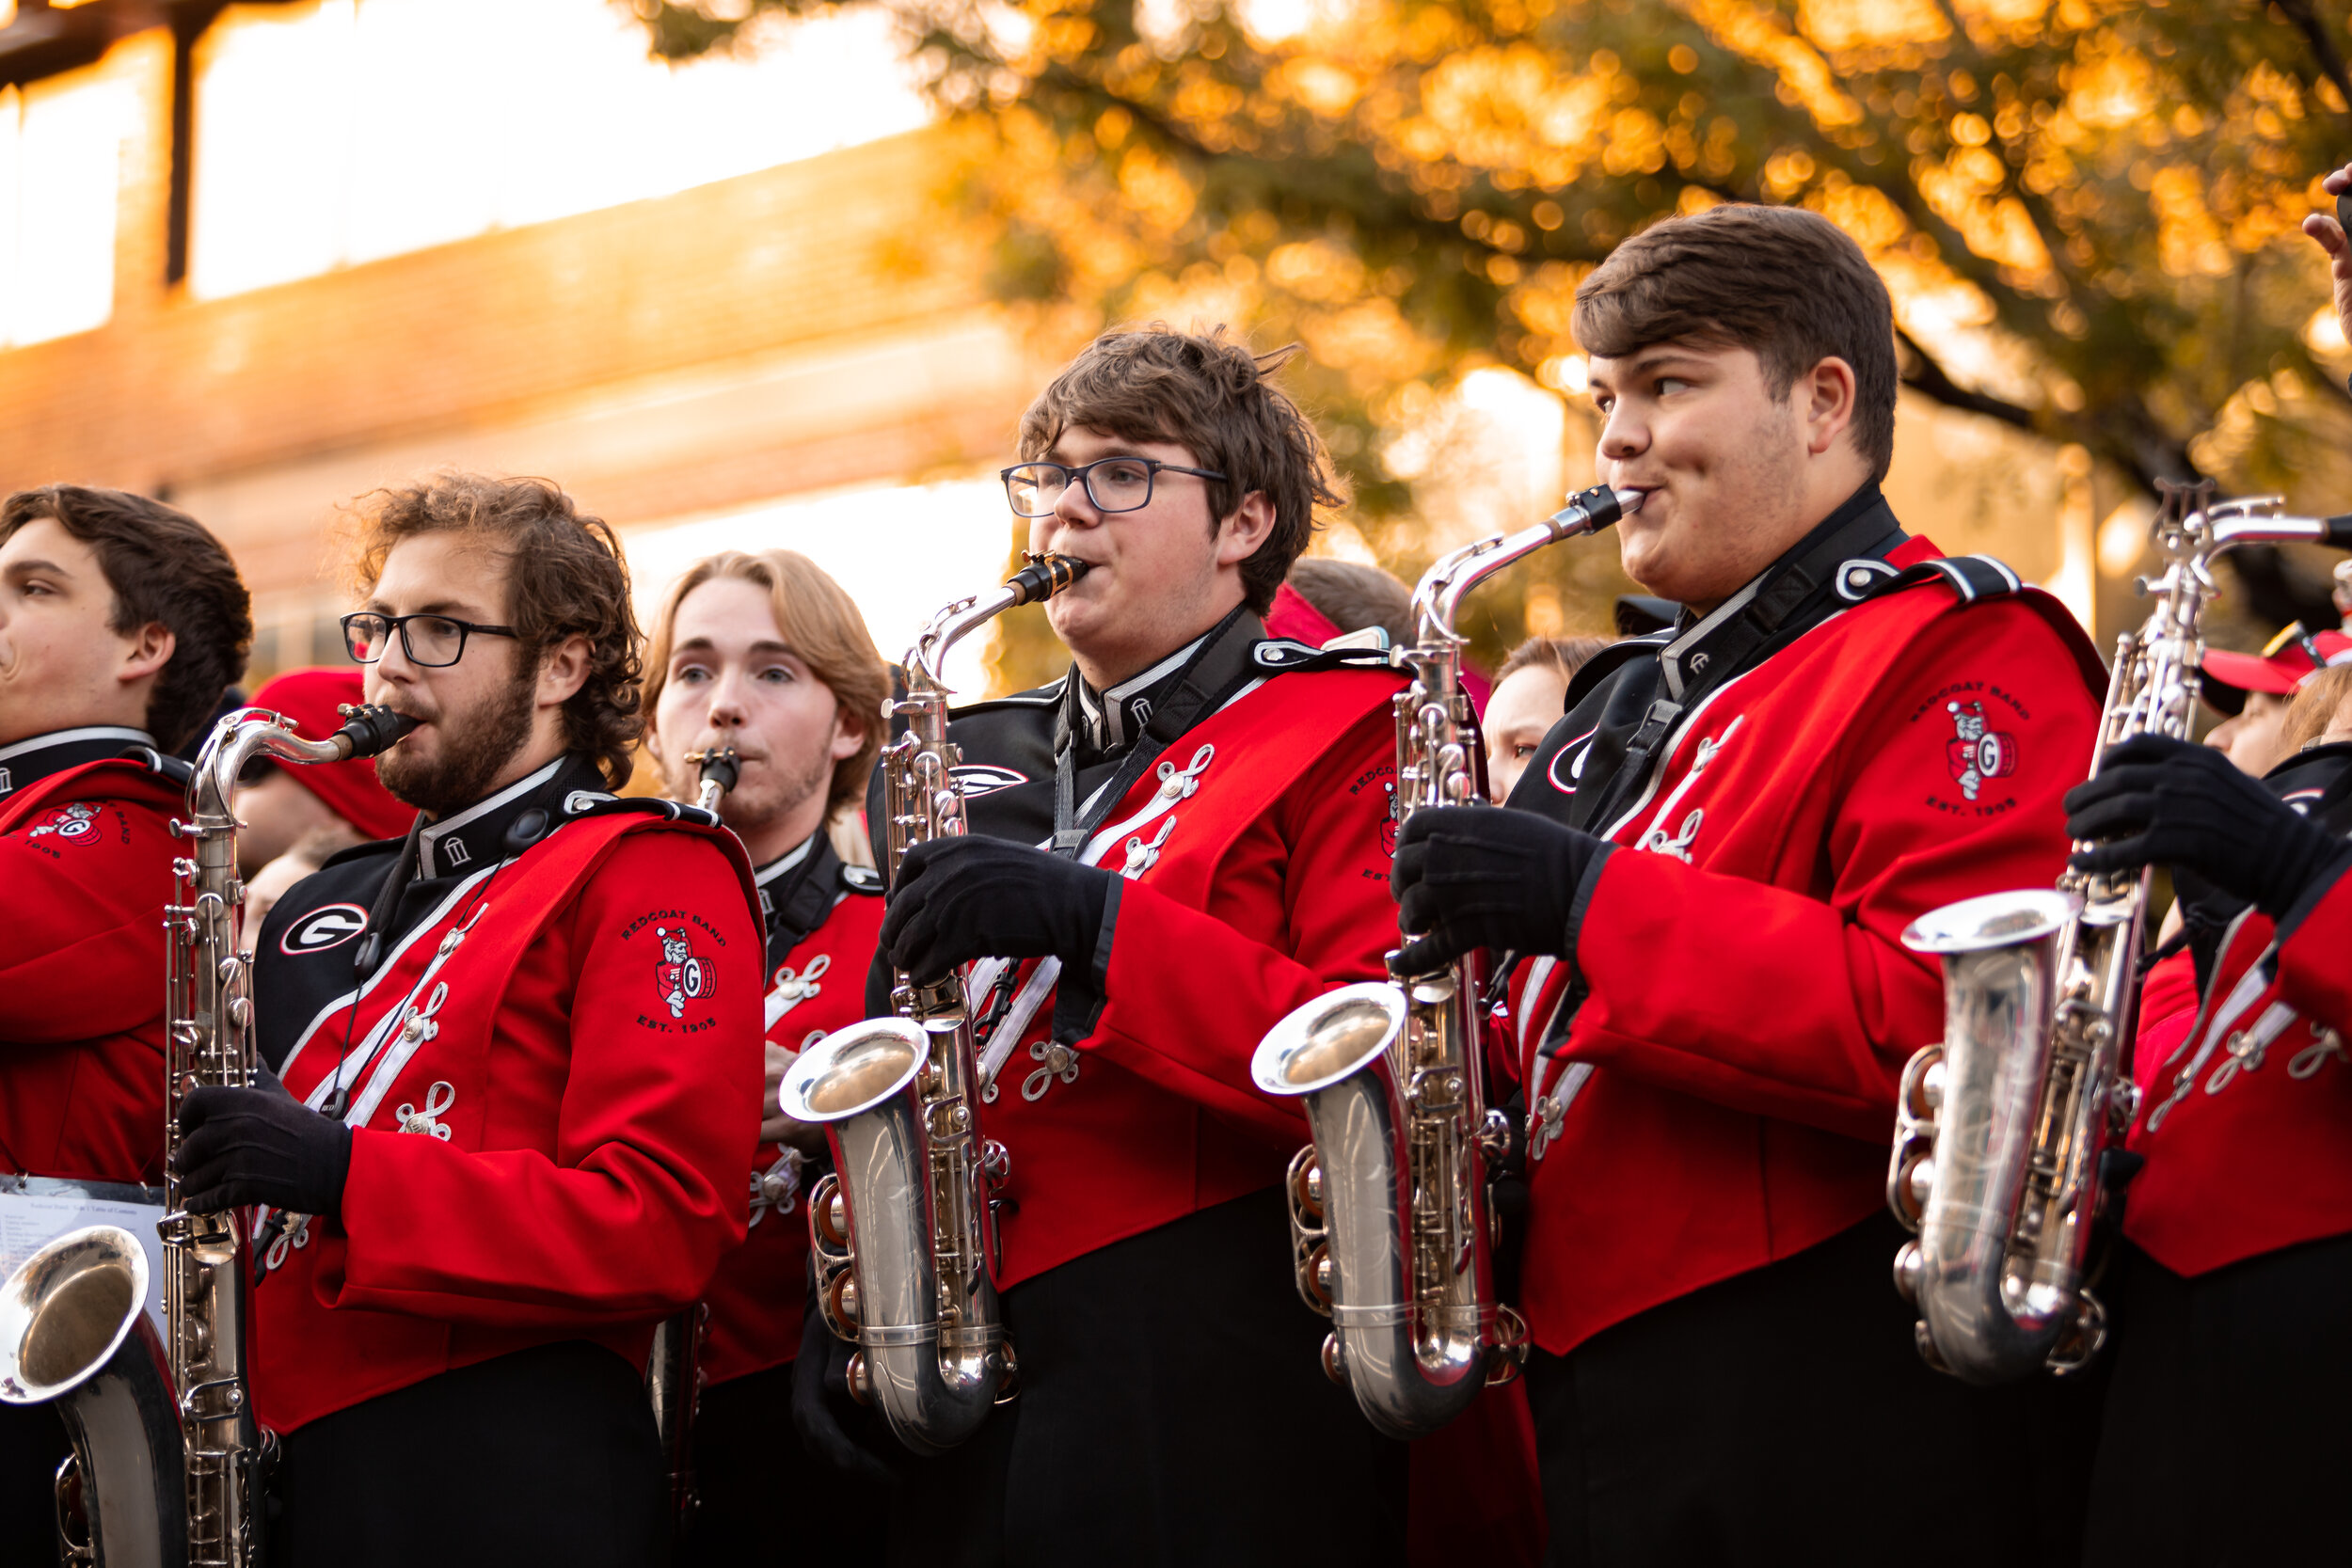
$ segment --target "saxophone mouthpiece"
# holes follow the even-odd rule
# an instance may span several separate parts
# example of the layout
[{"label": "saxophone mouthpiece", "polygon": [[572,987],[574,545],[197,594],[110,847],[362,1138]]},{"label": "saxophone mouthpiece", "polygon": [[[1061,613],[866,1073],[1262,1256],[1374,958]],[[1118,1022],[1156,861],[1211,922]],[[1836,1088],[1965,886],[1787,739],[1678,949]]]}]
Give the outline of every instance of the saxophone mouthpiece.
[{"label": "saxophone mouthpiece", "polygon": [[338,705],[338,712],[347,721],[331,739],[347,743],[345,760],[372,757],[381,753],[416,728],[421,721],[379,705]]},{"label": "saxophone mouthpiece", "polygon": [[739,778],[739,755],[735,748],[728,746],[684,753],[683,760],[699,766],[699,783],[707,788],[715,784],[721,794],[734,789]]},{"label": "saxophone mouthpiece", "polygon": [[1057,594],[1073,585],[1091,568],[1091,562],[1066,556],[1026,553],[1027,564],[1015,573],[1005,584],[1016,592],[1015,605],[1041,602]]}]

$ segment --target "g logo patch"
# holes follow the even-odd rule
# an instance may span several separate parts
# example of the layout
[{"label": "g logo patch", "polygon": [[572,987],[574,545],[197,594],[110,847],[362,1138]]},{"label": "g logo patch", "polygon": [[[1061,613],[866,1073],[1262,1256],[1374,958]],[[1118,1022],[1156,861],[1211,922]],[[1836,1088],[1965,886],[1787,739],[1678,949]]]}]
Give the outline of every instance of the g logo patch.
[{"label": "g logo patch", "polygon": [[331,949],[361,933],[367,927],[367,911],[355,904],[340,903],[317,909],[294,922],[281,937],[280,949],[285,955],[298,957]]}]

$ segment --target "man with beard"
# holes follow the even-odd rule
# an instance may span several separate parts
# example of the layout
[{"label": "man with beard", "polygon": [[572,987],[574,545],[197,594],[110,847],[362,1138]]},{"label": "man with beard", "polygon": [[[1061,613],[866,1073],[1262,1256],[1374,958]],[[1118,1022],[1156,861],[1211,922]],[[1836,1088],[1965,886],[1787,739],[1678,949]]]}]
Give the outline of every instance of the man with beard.
[{"label": "man with beard", "polygon": [[1403,924],[1428,962],[1478,946],[1533,957],[1510,1009],[1530,1108],[1523,1306],[1536,1346],[1529,1373],[1554,1563],[1871,1561],[1901,1539],[1931,1561],[2074,1561],[2092,1406],[2076,1381],[1979,1391],[1929,1369],[1913,1346],[1915,1312],[1888,1283],[1901,1231],[1883,1205],[1898,1075],[1944,1022],[1938,965],[1899,940],[1913,918],[1958,898],[2052,882],[2066,853],[2061,797],[2091,747],[2104,671],[2069,614],[1994,562],[1942,555],[1899,526],[1878,486],[1891,461],[1898,381],[1888,294],[1857,245],[1820,215],[1735,204],[1660,224],[1623,245],[1578,289],[1575,334],[1590,352],[1601,477],[1646,498],[1618,530],[1627,574],[1684,608],[1670,628],[1611,648],[1582,667],[1505,808],[1418,813],[1402,833],[1395,870]]},{"label": "man with beard", "polygon": [[[120,1211],[76,1219],[61,1200],[87,1197],[144,1203],[160,1177],[164,1136],[164,908],[173,893],[171,819],[182,811],[187,770],[168,754],[190,739],[243,667],[251,631],[246,593],[226,550],[191,517],[127,492],[57,485],[17,493],[0,504],[0,1206],[30,1196],[48,1215],[2,1214],[13,1257],[82,1224],[124,1219]],[[68,1448],[54,1409],[0,1404],[0,1562],[54,1561],[56,1547],[52,1479]]]},{"label": "man with beard", "polygon": [[881,879],[868,868],[845,865],[827,836],[828,821],[860,802],[880,745],[890,675],[849,594],[804,555],[783,550],[723,553],[695,563],[669,593],[647,671],[648,746],[673,799],[695,799],[701,757],[731,749],[739,773],[716,809],[749,850],[766,928],[764,1117],[756,1148],[749,1151],[750,1228],[744,1244],[728,1254],[706,1294],[709,1314],[698,1362],[709,1384],[692,1418],[691,1461],[698,1499],[684,1544],[684,1560],[719,1566],[829,1559],[870,1544],[886,1494],[872,1483],[800,1461],[789,1419],[793,1361],[801,1349],[809,1245],[805,1195],[827,1148],[821,1130],[791,1120],[777,1108],[777,1085],[802,1046],[864,1016],[864,983],[882,917]]},{"label": "man with beard", "polygon": [[639,642],[617,539],[548,483],[452,475],[373,497],[358,518],[359,610],[343,622],[371,699],[420,722],[377,763],[383,785],[421,813],[405,840],[346,850],[279,900],[256,943],[257,1032],[285,1087],[199,1090],[188,1099],[179,1167],[192,1209],[261,1205],[251,1385],[256,1416],[282,1437],[280,1544],[294,1562],[641,1564],[658,1559],[669,1529],[662,1465],[641,1378],[654,1323],[695,1301],[745,1225],[744,1155],[757,1128],[759,932],[748,865],[734,836],[691,807],[615,798],[639,732]]},{"label": "man with beard", "polygon": [[[982,1036],[979,1129],[1010,1155],[998,1227],[1005,1322],[1019,1360],[1019,1392],[961,1446],[928,1462],[897,1453],[906,1482],[889,1515],[888,1560],[922,1564],[1394,1562],[1403,1555],[1404,1449],[1376,1434],[1319,1364],[1325,1325],[1298,1303],[1281,1181],[1306,1130],[1297,1109],[1256,1093],[1248,1068],[1261,1037],[1290,1009],[1339,984],[1379,976],[1396,928],[1385,884],[1396,674],[1264,636],[1262,619],[1333,490],[1320,439],[1261,359],[1232,340],[1156,328],[1104,336],[1061,372],[1025,414],[1006,489],[1033,550],[1078,558],[1090,570],[1045,609],[1075,664],[1052,686],[963,710],[953,725],[971,833],[919,845],[898,867],[882,932],[888,964],[927,984],[962,964]],[[849,1413],[838,1342],[798,1363],[808,1423]],[[887,1013],[886,974],[867,1006]]]}]

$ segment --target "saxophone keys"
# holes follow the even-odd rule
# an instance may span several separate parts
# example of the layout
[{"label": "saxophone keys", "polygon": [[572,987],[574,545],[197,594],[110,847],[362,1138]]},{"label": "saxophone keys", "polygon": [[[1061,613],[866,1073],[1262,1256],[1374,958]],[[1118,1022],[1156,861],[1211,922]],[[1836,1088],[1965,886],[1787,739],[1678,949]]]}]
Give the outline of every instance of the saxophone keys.
[{"label": "saxophone keys", "polygon": [[1903,1300],[1915,1306],[1925,1269],[1923,1249],[1915,1240],[1903,1244],[1895,1256],[1893,1267],[1893,1277],[1896,1290]]},{"label": "saxophone keys", "polygon": [[1337,1331],[1327,1334],[1321,1350],[1321,1364],[1326,1374],[1332,1383],[1345,1389],[1351,1386],[1343,1344]]}]

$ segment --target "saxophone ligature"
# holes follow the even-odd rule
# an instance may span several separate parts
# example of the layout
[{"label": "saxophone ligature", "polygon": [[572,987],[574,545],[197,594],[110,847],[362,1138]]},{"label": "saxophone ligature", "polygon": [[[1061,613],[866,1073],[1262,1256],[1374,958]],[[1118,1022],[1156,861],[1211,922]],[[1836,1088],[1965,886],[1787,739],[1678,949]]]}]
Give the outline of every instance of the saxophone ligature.
[{"label": "saxophone ligature", "polygon": [[[183,1101],[199,1086],[253,1087],[259,1077],[247,956],[238,942],[245,886],[238,874],[235,805],[242,772],[256,759],[308,765],[376,755],[418,722],[380,705],[342,705],[343,726],[321,741],[298,737],[292,721],[259,708],[226,715],[206,737],[187,790],[187,819],[170,826],[192,852],[175,860],[176,893],[167,911],[165,1186],[161,1238],[165,1328],[159,1343],[144,1315],[149,1268],[135,1237],[119,1227],[96,1227],[56,1238],[0,1284],[0,1397],[20,1403],[56,1402],[74,1446],[56,1480],[63,1560],[116,1568],[246,1568],[256,1560],[257,1486],[272,1439],[254,1421],[246,1374],[250,1272],[240,1262],[251,1249],[237,1212],[187,1212],[174,1168]],[[86,1536],[68,1528],[70,1518],[87,1520]],[[10,1376],[27,1397],[8,1398]]]},{"label": "saxophone ligature", "polygon": [[[1323,1365],[1384,1435],[1408,1440],[1437,1430],[1461,1414],[1485,1386],[1516,1378],[1526,1356],[1526,1325],[1494,1291],[1486,1167],[1510,1143],[1502,1113],[1486,1107],[1481,1002],[1483,957],[1473,953],[1432,973],[1403,974],[1392,951],[1390,980],[1344,986],[1292,1011],[1266,1035],[1252,1058],[1252,1079],[1263,1093],[1302,1099],[1314,1140],[1293,1160],[1288,1185],[1295,1275],[1303,1299],[1335,1324],[1323,1348]],[[1484,803],[1482,755],[1460,671],[1459,603],[1479,583],[1543,546],[1603,530],[1640,508],[1643,493],[1601,486],[1582,492],[1543,524],[1480,541],[1441,558],[1422,578],[1413,596],[1419,641],[1391,657],[1413,679],[1395,699],[1397,782],[1392,809],[1400,825],[1419,810]]]},{"label": "saxophone ligature", "polygon": [[[660,1322],[655,1330],[645,1370],[645,1386],[666,1467],[674,1529],[682,1539],[699,1510],[699,1496],[692,1462],[691,1431],[708,1378],[700,1361],[711,1316],[707,1302],[700,1302]],[[739,777],[740,756],[733,746],[720,745],[683,753],[682,761],[698,767],[696,808],[715,815],[723,797],[734,788]]]},{"label": "saxophone ligature", "polygon": [[[782,1082],[780,1109],[798,1119],[824,1125],[836,1168],[811,1192],[809,1215],[819,1310],[834,1335],[860,1347],[849,1362],[851,1393],[879,1406],[895,1436],[916,1454],[937,1453],[969,1437],[994,1404],[1011,1397],[1015,1367],[993,1282],[994,1222],[988,1196],[1009,1172],[1003,1147],[980,1136],[978,1059],[961,977],[953,974],[930,985],[899,972],[892,993],[897,1015],[842,1028],[803,1051]],[[894,885],[906,854],[915,844],[966,832],[963,797],[953,774],[961,752],[947,736],[948,705],[943,661],[957,642],[1009,609],[1051,598],[1083,577],[1090,563],[1064,556],[1035,556],[1001,588],[952,603],[932,618],[904,662],[907,694],[889,707],[908,729],[881,753],[888,877]]]},{"label": "saxophone ligature", "polygon": [[[1918,1233],[1895,1258],[1896,1288],[1920,1310],[1915,1339],[1929,1364],[1977,1386],[2079,1370],[2096,1354],[2106,1336],[2106,1311],[2086,1280],[2087,1259],[2103,1205],[2102,1153],[2130,1128],[2139,1098],[2129,1066],[2151,872],[2094,876],[2068,868],[2054,887],[1982,895],[1927,912],[1902,934],[1907,947],[1940,957],[1946,1001],[1945,1038],[1915,1053],[1901,1074],[1886,1196],[1897,1218]],[[2352,548],[2352,515],[2314,519],[2279,515],[2277,499],[2212,504],[2208,483],[2161,486],[2163,505],[2152,531],[2164,570],[2136,586],[2155,602],[2142,627],[2120,637],[2090,771],[2095,777],[2106,750],[2143,733],[2185,738],[2199,692],[2203,608],[2217,591],[2211,562],[2237,544],[2303,542]]]}]

